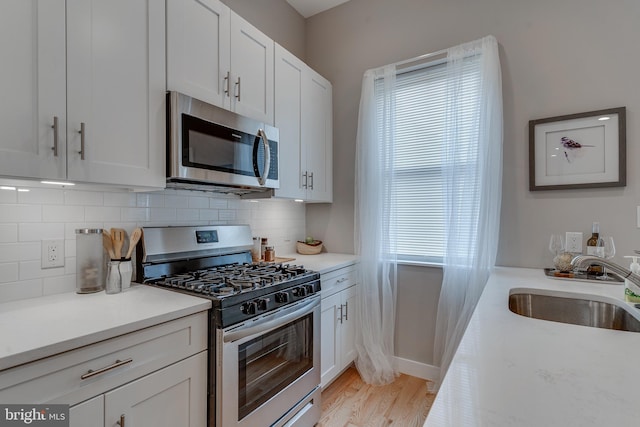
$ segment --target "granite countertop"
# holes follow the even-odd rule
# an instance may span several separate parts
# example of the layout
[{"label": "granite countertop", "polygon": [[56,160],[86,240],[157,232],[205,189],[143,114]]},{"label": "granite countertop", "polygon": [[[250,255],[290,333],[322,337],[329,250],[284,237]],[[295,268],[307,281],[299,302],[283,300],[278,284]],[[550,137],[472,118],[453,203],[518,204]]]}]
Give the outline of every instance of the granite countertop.
[{"label": "granite countertop", "polygon": [[[640,353],[640,333],[617,331],[532,319],[512,313],[508,308],[508,295],[519,288],[534,288],[546,294],[562,293],[581,294],[600,301],[616,301],[624,305],[624,285],[599,284],[546,278],[542,269],[497,268],[489,280],[425,423],[426,427],[490,426],[494,427],[545,426],[639,426],[636,372]],[[640,320],[640,311],[629,304],[630,309]]]},{"label": "granite countertop", "polygon": [[297,253],[289,254],[278,254],[279,257],[288,258],[294,258],[294,261],[289,262],[293,264],[302,265],[307,269],[319,272],[319,273],[324,274],[337,269],[351,265],[357,262],[359,257],[357,255],[336,253],[327,253],[323,252],[316,255],[302,255]]},{"label": "granite countertop", "polygon": [[103,292],[88,294],[67,293],[0,304],[0,371],[9,368],[114,337],[209,309],[212,305],[209,300],[199,298],[142,285],[134,285],[119,294],[108,295]]}]

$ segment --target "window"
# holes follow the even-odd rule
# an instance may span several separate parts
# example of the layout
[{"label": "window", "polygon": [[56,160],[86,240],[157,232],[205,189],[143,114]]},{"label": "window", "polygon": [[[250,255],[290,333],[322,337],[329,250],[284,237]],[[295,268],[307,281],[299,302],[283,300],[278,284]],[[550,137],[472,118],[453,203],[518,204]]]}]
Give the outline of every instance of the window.
[{"label": "window", "polygon": [[[396,241],[392,243],[399,261],[442,262],[445,247],[444,195],[442,169],[445,160],[445,140],[447,133],[447,95],[452,89],[447,77],[446,64],[434,63],[426,66],[398,73],[396,78],[395,115],[392,186],[396,207],[390,210],[397,216],[391,222],[395,228]],[[465,62],[465,78],[463,84],[454,91],[462,101],[462,119],[455,124],[457,140],[452,143],[469,153],[467,157],[470,163],[475,163],[477,151],[473,150],[479,120],[477,107],[480,97],[480,61],[475,57],[469,57]],[[382,80],[376,80],[375,93],[378,117],[377,123],[382,123]]]}]

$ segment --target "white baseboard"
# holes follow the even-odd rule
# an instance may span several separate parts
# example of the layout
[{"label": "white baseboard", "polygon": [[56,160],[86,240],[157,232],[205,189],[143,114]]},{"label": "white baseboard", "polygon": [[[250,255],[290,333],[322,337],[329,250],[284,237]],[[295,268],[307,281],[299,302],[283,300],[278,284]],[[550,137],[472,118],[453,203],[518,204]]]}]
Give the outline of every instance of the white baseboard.
[{"label": "white baseboard", "polygon": [[394,357],[396,366],[399,372],[408,375],[427,380],[436,381],[440,375],[440,368],[436,366],[426,364],[398,357]]}]

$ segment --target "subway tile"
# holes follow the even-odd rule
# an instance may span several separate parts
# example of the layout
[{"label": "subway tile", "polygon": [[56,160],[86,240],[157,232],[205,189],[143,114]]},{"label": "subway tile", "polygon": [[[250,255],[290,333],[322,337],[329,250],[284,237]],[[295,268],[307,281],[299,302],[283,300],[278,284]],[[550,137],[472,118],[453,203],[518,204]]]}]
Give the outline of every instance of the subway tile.
[{"label": "subway tile", "polygon": [[88,206],[84,208],[85,210],[85,220],[93,222],[121,221],[121,208],[117,207],[109,206]]},{"label": "subway tile", "polygon": [[144,222],[148,222],[150,219],[150,208],[121,208],[121,221]]},{"label": "subway tile", "polygon": [[0,205],[0,223],[4,223],[9,222],[13,223],[18,222],[41,222],[43,217],[43,208],[39,205],[24,205],[16,204]]},{"label": "subway tile", "polygon": [[19,225],[19,241],[23,242],[34,241],[40,241],[44,239],[64,239],[65,235],[65,227],[64,223],[23,223]]},{"label": "subway tile", "polygon": [[79,222],[85,220],[85,209],[81,206],[52,205],[44,205],[42,208],[42,219],[46,222]]},{"label": "subway tile", "polygon": [[0,301],[4,302],[8,302],[17,300],[37,297],[42,296],[43,292],[41,279],[33,279],[35,280],[20,281],[0,284]]},{"label": "subway tile", "polygon": [[219,220],[229,221],[233,221],[236,220],[236,211],[234,210],[220,210],[218,216]]},{"label": "subway tile", "polygon": [[64,274],[67,275],[75,274],[76,272],[76,262],[77,258],[75,256],[71,257],[66,256],[65,259]]},{"label": "subway tile", "polygon": [[96,229],[103,228],[103,223],[99,222],[70,222],[65,224],[65,234],[64,239],[71,240],[75,241],[76,237],[76,229],[84,229],[86,228],[91,229]]},{"label": "subway tile", "polygon": [[165,195],[165,207],[170,208],[187,208],[189,201],[189,197],[180,195]]},{"label": "subway tile", "polygon": [[236,215],[236,221],[242,222],[243,223],[247,223],[250,221],[251,217],[251,212],[247,210],[237,210],[235,211]]},{"label": "subway tile", "polygon": [[92,191],[65,190],[64,195],[64,200],[65,204],[70,205],[97,206],[102,206],[104,202],[103,192]]},{"label": "subway tile", "polygon": [[195,221],[199,220],[199,210],[197,209],[177,209],[176,212],[176,220],[182,222],[186,222]]},{"label": "subway tile", "polygon": [[141,193],[137,195],[137,200],[136,207],[142,207],[151,208],[164,207],[165,200],[165,196],[162,194],[153,194]]},{"label": "subway tile", "polygon": [[[76,255],[76,242],[75,238],[73,239],[66,239],[64,242],[64,251],[65,257],[75,257]],[[66,262],[65,260],[65,264],[66,266]]]},{"label": "subway tile", "polygon": [[28,192],[17,192],[18,199],[18,203],[31,204],[63,204],[64,202],[63,190],[58,189],[40,188],[30,188]]},{"label": "subway tile", "polygon": [[19,193],[15,190],[4,190],[0,189],[0,204],[4,203],[11,204],[17,203],[17,193]]},{"label": "subway tile", "polygon": [[218,212],[217,210],[205,209],[200,209],[200,220],[209,221],[217,221],[218,219]]},{"label": "subway tile", "polygon": [[135,193],[127,192],[104,192],[103,197],[105,206],[131,207],[135,207],[137,202],[137,196]]},{"label": "subway tile", "polygon": [[36,260],[39,264],[41,255],[41,246],[40,242],[30,242],[28,243],[18,243],[0,244],[0,262],[14,262],[19,261]]},{"label": "subway tile", "polygon": [[18,224],[0,224],[0,243],[4,243],[17,242],[18,236]]},{"label": "subway tile", "polygon": [[206,197],[200,197],[192,196],[190,197],[189,198],[189,203],[188,207],[191,208],[195,208],[200,209],[209,208],[209,199]]},{"label": "subway tile", "polygon": [[232,209],[234,208],[228,207],[228,204],[229,200],[225,199],[214,198],[210,198],[209,201],[209,208],[214,209],[228,209],[226,208]]},{"label": "subway tile", "polygon": [[44,269],[41,268],[41,263],[40,259],[35,261],[21,261],[19,264],[19,276],[20,280],[26,280],[46,277],[50,277],[59,276],[64,274],[64,267],[60,267]]},{"label": "subway tile", "polygon": [[0,263],[0,283],[10,282],[14,282],[18,280],[18,269],[19,265],[16,261],[11,263]]},{"label": "subway tile", "polygon": [[158,222],[158,221],[163,222],[167,222],[176,221],[176,208],[151,208],[151,221]]},{"label": "subway tile", "polygon": [[42,281],[43,283],[43,295],[49,295],[62,293],[71,292],[75,291],[76,287],[76,274],[66,275],[61,276],[44,278]]}]

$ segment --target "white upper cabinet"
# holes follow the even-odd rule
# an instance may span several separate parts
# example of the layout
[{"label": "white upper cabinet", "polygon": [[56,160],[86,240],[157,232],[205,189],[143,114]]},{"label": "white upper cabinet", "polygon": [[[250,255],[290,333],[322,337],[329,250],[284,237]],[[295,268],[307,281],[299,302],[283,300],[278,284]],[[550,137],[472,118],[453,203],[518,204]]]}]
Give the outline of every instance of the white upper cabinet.
[{"label": "white upper cabinet", "polygon": [[[0,69],[0,129],[2,133],[0,140],[0,174],[9,176],[60,179],[66,177],[66,162],[65,129],[66,118],[65,17],[65,0],[26,1],[22,0],[3,0],[0,4],[0,54],[2,58]],[[52,128],[57,122],[57,129]]]},{"label": "white upper cabinet", "polygon": [[168,0],[167,7],[167,57],[168,71],[167,86],[168,90],[174,90],[266,123],[273,124],[273,60],[274,42],[218,0]]},{"label": "white upper cabinet", "polygon": [[167,0],[167,89],[180,92],[217,106],[229,108],[228,85],[228,73],[230,69],[230,9],[218,0]]},{"label": "white upper cabinet", "polygon": [[279,155],[280,171],[280,188],[274,192],[276,197],[300,199],[310,202],[332,202],[332,87],[329,82],[281,46],[276,45],[275,52],[275,125],[280,131],[280,151]]},{"label": "white upper cabinet", "polygon": [[0,2],[0,54],[5,59],[0,70],[0,86],[4,94],[0,102],[0,124],[3,134],[0,144],[0,174],[13,177],[69,179],[75,181],[141,187],[164,187],[165,182],[165,10],[164,3],[152,0],[14,0]]},{"label": "white upper cabinet", "polygon": [[165,3],[151,0],[67,0],[67,110],[68,178],[72,180],[127,185],[164,187],[165,135]]}]

